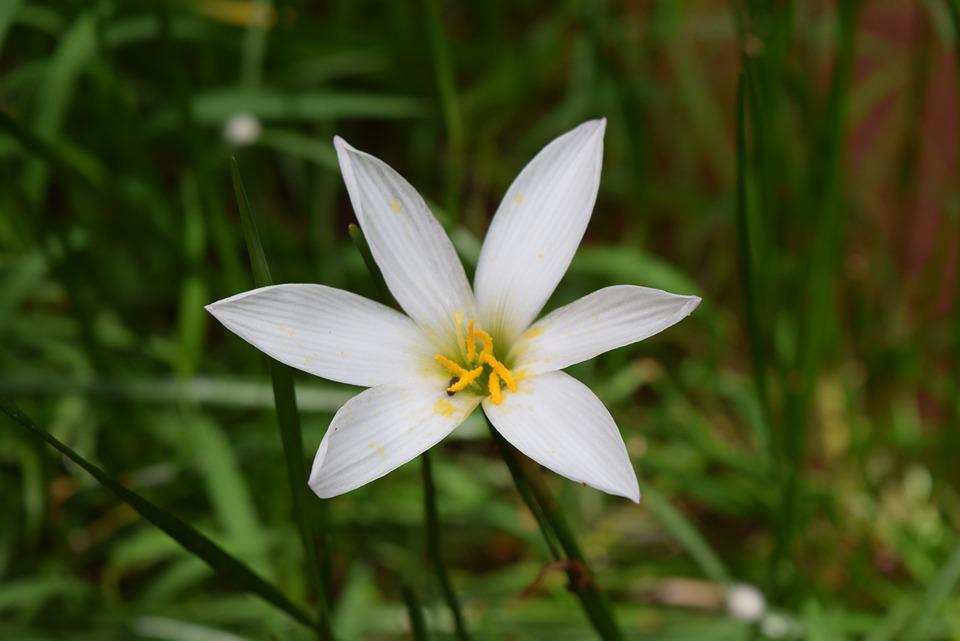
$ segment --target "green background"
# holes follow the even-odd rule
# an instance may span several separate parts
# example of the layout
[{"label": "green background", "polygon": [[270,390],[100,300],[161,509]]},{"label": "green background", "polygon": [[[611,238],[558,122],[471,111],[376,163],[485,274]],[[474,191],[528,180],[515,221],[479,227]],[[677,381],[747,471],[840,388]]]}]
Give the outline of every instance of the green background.
[{"label": "green background", "polygon": [[[133,489],[200,529],[298,602],[311,603],[265,358],[208,317],[202,305],[253,287],[227,159],[236,154],[275,282],[321,282],[375,297],[375,287],[345,229],[354,220],[330,144],[335,133],[388,162],[422,191],[472,271],[489,218],[513,177],[544,144],[585,119],[608,117],[602,186],[585,241],[548,309],[613,283],[640,284],[704,297],[694,316],[654,338],[570,369],[605,401],[621,428],[645,492],[640,506],[547,475],[629,639],[754,639],[772,630],[735,621],[722,608],[723,585],[732,580],[758,585],[792,638],[885,640],[960,639],[960,365],[957,73],[955,0],[834,2],[441,2],[57,1],[1,0],[0,16],[0,394],[13,399],[43,427]],[[310,639],[291,618],[222,580],[80,470],[0,416],[0,639]],[[442,443],[433,456],[446,560],[472,632],[478,639],[590,639],[593,635],[559,571],[548,570],[548,551],[478,415]],[[330,548],[334,628],[341,639],[398,639],[410,636],[400,586],[410,585],[423,602],[433,638],[450,638],[450,619],[426,559],[421,476],[415,462],[361,489],[325,502],[310,495],[310,519],[323,519]],[[296,374],[306,460],[311,458],[335,409],[357,390]],[[242,112],[258,116],[263,131],[253,145],[234,147],[222,135],[227,120]]]}]

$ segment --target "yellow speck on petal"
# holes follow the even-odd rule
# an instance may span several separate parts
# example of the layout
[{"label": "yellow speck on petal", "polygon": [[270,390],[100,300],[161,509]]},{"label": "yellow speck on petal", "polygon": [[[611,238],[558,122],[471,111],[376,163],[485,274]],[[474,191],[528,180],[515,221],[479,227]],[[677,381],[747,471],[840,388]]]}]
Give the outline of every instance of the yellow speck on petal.
[{"label": "yellow speck on petal", "polygon": [[543,328],[539,326],[532,326],[523,334],[524,338],[529,340],[537,337],[543,334],[544,332]]},{"label": "yellow speck on petal", "polygon": [[536,258],[539,260],[545,259],[544,258],[544,253],[542,252],[540,252],[536,254]]},{"label": "yellow speck on petal", "polygon": [[380,458],[385,458],[385,449],[383,445],[377,445],[372,443],[368,443],[367,448],[375,451]]},{"label": "yellow speck on petal", "polygon": [[391,197],[388,202],[390,207],[394,213],[400,213],[402,208],[400,203],[395,197]]},{"label": "yellow speck on petal", "polygon": [[455,409],[453,405],[449,401],[445,400],[440,400],[434,405],[433,410],[434,412],[446,417],[451,417]]},{"label": "yellow speck on petal", "polygon": [[520,193],[516,193],[513,199],[515,204],[519,205],[523,202],[524,198],[523,194]]},{"label": "yellow speck on petal", "polygon": [[291,337],[296,336],[296,331],[282,324],[278,324],[277,329],[281,332],[286,334]]}]

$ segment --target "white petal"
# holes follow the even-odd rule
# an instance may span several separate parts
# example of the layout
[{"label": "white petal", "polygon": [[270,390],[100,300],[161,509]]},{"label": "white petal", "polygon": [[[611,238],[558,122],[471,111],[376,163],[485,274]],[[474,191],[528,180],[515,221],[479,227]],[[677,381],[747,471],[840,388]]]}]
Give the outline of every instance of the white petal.
[{"label": "white petal", "polygon": [[596,198],[600,178],[605,120],[588,121],[551,142],[526,166],[509,188],[492,221],[483,244],[475,279],[476,295],[484,326],[500,340],[510,342],[534,320],[566,271],[588,224]]},{"label": "white petal", "polygon": [[660,332],[687,317],[700,303],[700,297],[675,295],[661,290],[637,286],[621,285],[601,289],[552,312],[529,328],[515,344],[511,352],[511,359],[514,369],[532,374],[558,370],[589,359],[607,351],[637,342]]},{"label": "white petal", "polygon": [[483,402],[483,409],[497,430],[516,448],[535,461],[561,475],[612,494],[626,497],[635,502],[639,501],[638,483],[624,443],[610,414],[592,391],[574,378],[562,372],[552,372],[522,380],[516,393],[506,393],[500,405],[494,405],[488,396]]},{"label": "white petal", "polygon": [[318,284],[281,284],[248,291],[208,305],[206,309],[230,330],[273,358],[290,366],[327,379],[354,385],[371,386],[402,379],[432,363],[432,346],[414,322],[395,310],[352,293]]},{"label": "white petal", "polygon": [[350,400],[336,413],[321,443],[314,461],[309,483],[314,492],[323,499],[347,492],[383,476],[427,450],[442,439],[467,418],[480,402],[480,396],[462,392],[449,397],[445,390],[446,382],[442,377],[413,380],[404,385],[396,384],[383,385],[366,390]]},{"label": "white petal", "polygon": [[356,215],[378,265],[392,294],[403,308],[436,343],[445,345],[456,336],[455,323],[475,316],[475,301],[461,263],[450,240],[417,191],[401,176],[384,162],[351,146],[337,136],[335,142],[342,174]]}]

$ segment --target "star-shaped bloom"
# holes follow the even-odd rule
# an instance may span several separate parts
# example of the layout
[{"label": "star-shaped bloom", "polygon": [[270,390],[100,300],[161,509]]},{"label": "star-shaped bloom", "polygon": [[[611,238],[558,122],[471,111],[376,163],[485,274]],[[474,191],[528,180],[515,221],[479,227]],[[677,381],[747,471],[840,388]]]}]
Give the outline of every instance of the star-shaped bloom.
[{"label": "star-shaped bloom", "polygon": [[335,138],[341,172],[358,220],[389,289],[406,314],[346,291],[317,284],[283,284],[245,292],[209,305],[207,309],[229,329],[278,361],[326,379],[368,388],[346,402],[335,415],[315,457],[309,484],[320,498],[339,495],[377,479],[429,449],[455,429],[480,405],[495,428],[516,448],[540,464],[575,481],[636,501],[640,497],[636,475],[614,420],[595,393],[562,369],[656,334],[689,315],[701,299],[633,285],[607,287],[536,319],[570,264],[590,218],[599,186],[605,119],[582,124],[551,142],[526,166],[508,190],[491,223],[479,259],[472,289],[451,241],[416,190],[386,163]]}]

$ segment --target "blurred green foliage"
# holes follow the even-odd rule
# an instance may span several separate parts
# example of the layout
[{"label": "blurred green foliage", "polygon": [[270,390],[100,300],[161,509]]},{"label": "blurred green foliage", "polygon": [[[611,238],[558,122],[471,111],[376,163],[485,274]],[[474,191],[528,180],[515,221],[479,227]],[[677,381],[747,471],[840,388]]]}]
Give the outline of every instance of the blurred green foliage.
[{"label": "blurred green foliage", "polygon": [[[180,0],[0,0],[0,387],[50,432],[132,488],[195,526],[300,603],[313,608],[265,359],[205,316],[203,304],[253,287],[227,160],[237,154],[275,282],[320,282],[375,296],[375,288],[346,231],[353,219],[330,142],[335,133],[395,166],[431,201],[471,271],[488,221],[511,179],[543,144],[584,119],[608,116],[603,182],[584,245],[548,308],[613,283],[635,283],[704,297],[694,316],[658,337],[570,369],[599,393],[617,419],[642,479],[640,506],[550,477],[629,639],[746,639],[785,634],[814,640],[960,639],[960,367],[957,73],[955,0],[830,2],[670,1],[531,2]],[[0,639],[309,639],[309,631],[210,571],[77,468],[2,421],[0,433]],[[550,555],[481,422],[475,418],[456,431],[433,456],[446,559],[470,628],[479,639],[592,638],[560,571],[549,572],[526,594]],[[405,604],[421,602],[433,638],[450,638],[451,624],[426,555],[420,474],[412,463],[368,486],[324,503],[310,496],[308,521],[323,517],[331,561],[332,617],[338,639],[397,639],[411,636]],[[354,390],[296,375],[305,454],[311,457],[334,411]],[[773,613],[757,626],[734,621],[722,607],[724,586],[734,580],[761,586]],[[256,116],[263,129],[241,146],[224,135],[229,121],[241,113]]]}]

